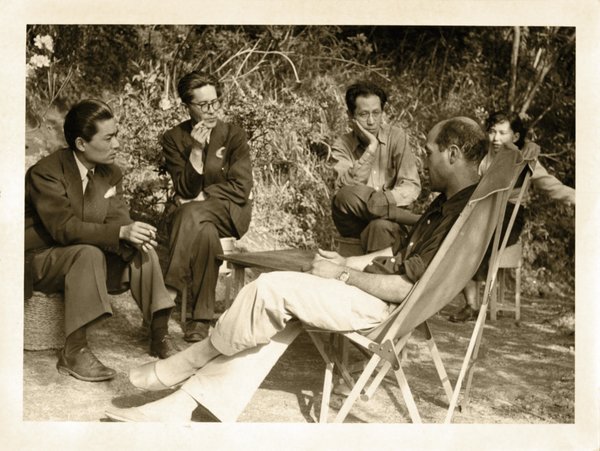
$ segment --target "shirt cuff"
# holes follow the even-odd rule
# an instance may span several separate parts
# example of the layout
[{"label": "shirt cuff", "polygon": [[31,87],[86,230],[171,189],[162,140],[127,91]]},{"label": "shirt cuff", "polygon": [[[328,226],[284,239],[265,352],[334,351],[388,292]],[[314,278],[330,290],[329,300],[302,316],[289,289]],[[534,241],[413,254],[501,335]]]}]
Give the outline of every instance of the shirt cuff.
[{"label": "shirt cuff", "polygon": [[202,160],[202,157],[193,151],[190,154],[189,160],[192,166],[198,174],[203,174],[204,170],[204,164]]}]

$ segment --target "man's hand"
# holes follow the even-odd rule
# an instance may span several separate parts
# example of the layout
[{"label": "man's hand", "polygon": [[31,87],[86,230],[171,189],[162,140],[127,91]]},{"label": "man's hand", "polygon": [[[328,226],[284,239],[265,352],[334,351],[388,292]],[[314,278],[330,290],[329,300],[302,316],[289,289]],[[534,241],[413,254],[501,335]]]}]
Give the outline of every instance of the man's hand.
[{"label": "man's hand", "polygon": [[199,121],[199,122],[195,124],[191,131],[191,135],[195,142],[194,148],[200,151],[204,150],[209,139],[211,131],[211,129],[206,127],[203,121]]},{"label": "man's hand", "polygon": [[342,266],[346,266],[346,258],[341,256],[339,253],[333,251],[329,251],[321,249],[318,249],[313,262],[320,260],[327,260],[331,262]]},{"label": "man's hand", "polygon": [[371,133],[364,128],[360,124],[356,119],[351,119],[350,125],[352,129],[362,143],[367,146],[367,151],[373,152],[377,149],[378,143],[376,136]]},{"label": "man's hand", "polygon": [[127,225],[121,226],[119,233],[119,238],[132,243],[137,248],[147,253],[152,248],[156,247],[158,243],[156,241],[156,235],[157,229],[152,225],[137,221]]},{"label": "man's hand", "polygon": [[323,278],[330,279],[334,279],[338,278],[343,271],[344,267],[333,262],[329,260],[323,259],[318,259],[316,257],[309,272],[309,273]]},{"label": "man's hand", "polygon": [[195,170],[200,174],[203,174],[204,169],[204,165],[203,161],[204,157],[204,151],[210,136],[211,129],[206,127],[203,121],[200,121],[194,126],[191,132],[193,143],[190,156],[190,161]]}]

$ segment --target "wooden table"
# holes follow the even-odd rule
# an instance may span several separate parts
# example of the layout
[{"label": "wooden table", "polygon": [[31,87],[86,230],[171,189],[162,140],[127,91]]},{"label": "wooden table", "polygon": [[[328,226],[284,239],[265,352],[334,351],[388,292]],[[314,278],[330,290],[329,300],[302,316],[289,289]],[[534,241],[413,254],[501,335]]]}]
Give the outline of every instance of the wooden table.
[{"label": "wooden table", "polygon": [[314,250],[285,249],[283,250],[243,253],[234,253],[218,255],[217,258],[227,263],[228,267],[232,270],[232,282],[226,285],[225,301],[227,309],[239,291],[245,285],[245,268],[256,268],[266,271],[306,271],[311,268],[311,263],[316,253]]}]

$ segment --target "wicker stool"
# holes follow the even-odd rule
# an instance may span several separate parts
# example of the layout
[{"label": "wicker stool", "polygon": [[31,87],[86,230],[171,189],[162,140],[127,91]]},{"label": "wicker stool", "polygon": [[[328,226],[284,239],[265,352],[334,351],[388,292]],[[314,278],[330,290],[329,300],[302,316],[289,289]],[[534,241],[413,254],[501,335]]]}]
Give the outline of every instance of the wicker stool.
[{"label": "wicker stool", "polygon": [[39,292],[33,292],[32,297],[24,301],[24,350],[37,350],[58,349],[63,347],[65,342],[64,327],[64,304],[63,295],[59,293],[47,294]]}]

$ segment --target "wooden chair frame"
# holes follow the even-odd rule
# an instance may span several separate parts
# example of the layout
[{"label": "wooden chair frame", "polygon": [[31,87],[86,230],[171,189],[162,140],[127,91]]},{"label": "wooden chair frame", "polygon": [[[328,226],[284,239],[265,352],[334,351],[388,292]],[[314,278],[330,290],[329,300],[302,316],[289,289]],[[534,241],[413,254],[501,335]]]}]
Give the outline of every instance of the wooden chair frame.
[{"label": "wooden chair frame", "polygon": [[[327,422],[334,370],[338,371],[351,389],[333,422],[343,422],[356,400],[361,396],[364,401],[370,399],[389,371],[393,371],[411,419],[415,423],[423,422],[420,415],[402,367],[402,352],[412,333],[418,327],[423,333],[448,402],[448,408],[444,423],[450,423],[456,408],[463,383],[466,377],[466,384],[463,402],[464,408],[468,405],[470,389],[480,346],[490,297],[495,287],[500,255],[505,247],[519,207],[527,188],[534,161],[526,159],[515,149],[498,155],[447,236],[422,277],[414,286],[406,298],[382,324],[371,330],[356,332],[338,332],[316,329],[306,329],[326,364],[319,421],[323,423]],[[427,319],[447,305],[462,289],[467,281],[475,274],[491,241],[493,242],[482,305],[469,342],[457,380],[453,387],[447,374]],[[344,345],[347,341],[357,345],[370,357],[358,379],[354,380],[346,360]],[[448,271],[448,265],[457,249],[464,255],[468,269],[450,282],[443,279],[443,273]],[[457,239],[465,240],[465,235],[471,230],[477,230],[478,224],[488,224],[487,236],[482,237],[476,249],[467,249]],[[520,181],[519,195],[503,238],[501,231],[507,202],[512,192]],[[326,346],[324,335],[330,334],[331,346]],[[443,280],[446,285],[436,284],[439,280]],[[499,182],[497,174],[504,172]],[[479,187],[490,192],[480,192]],[[367,384],[376,371],[375,378]]]}]

